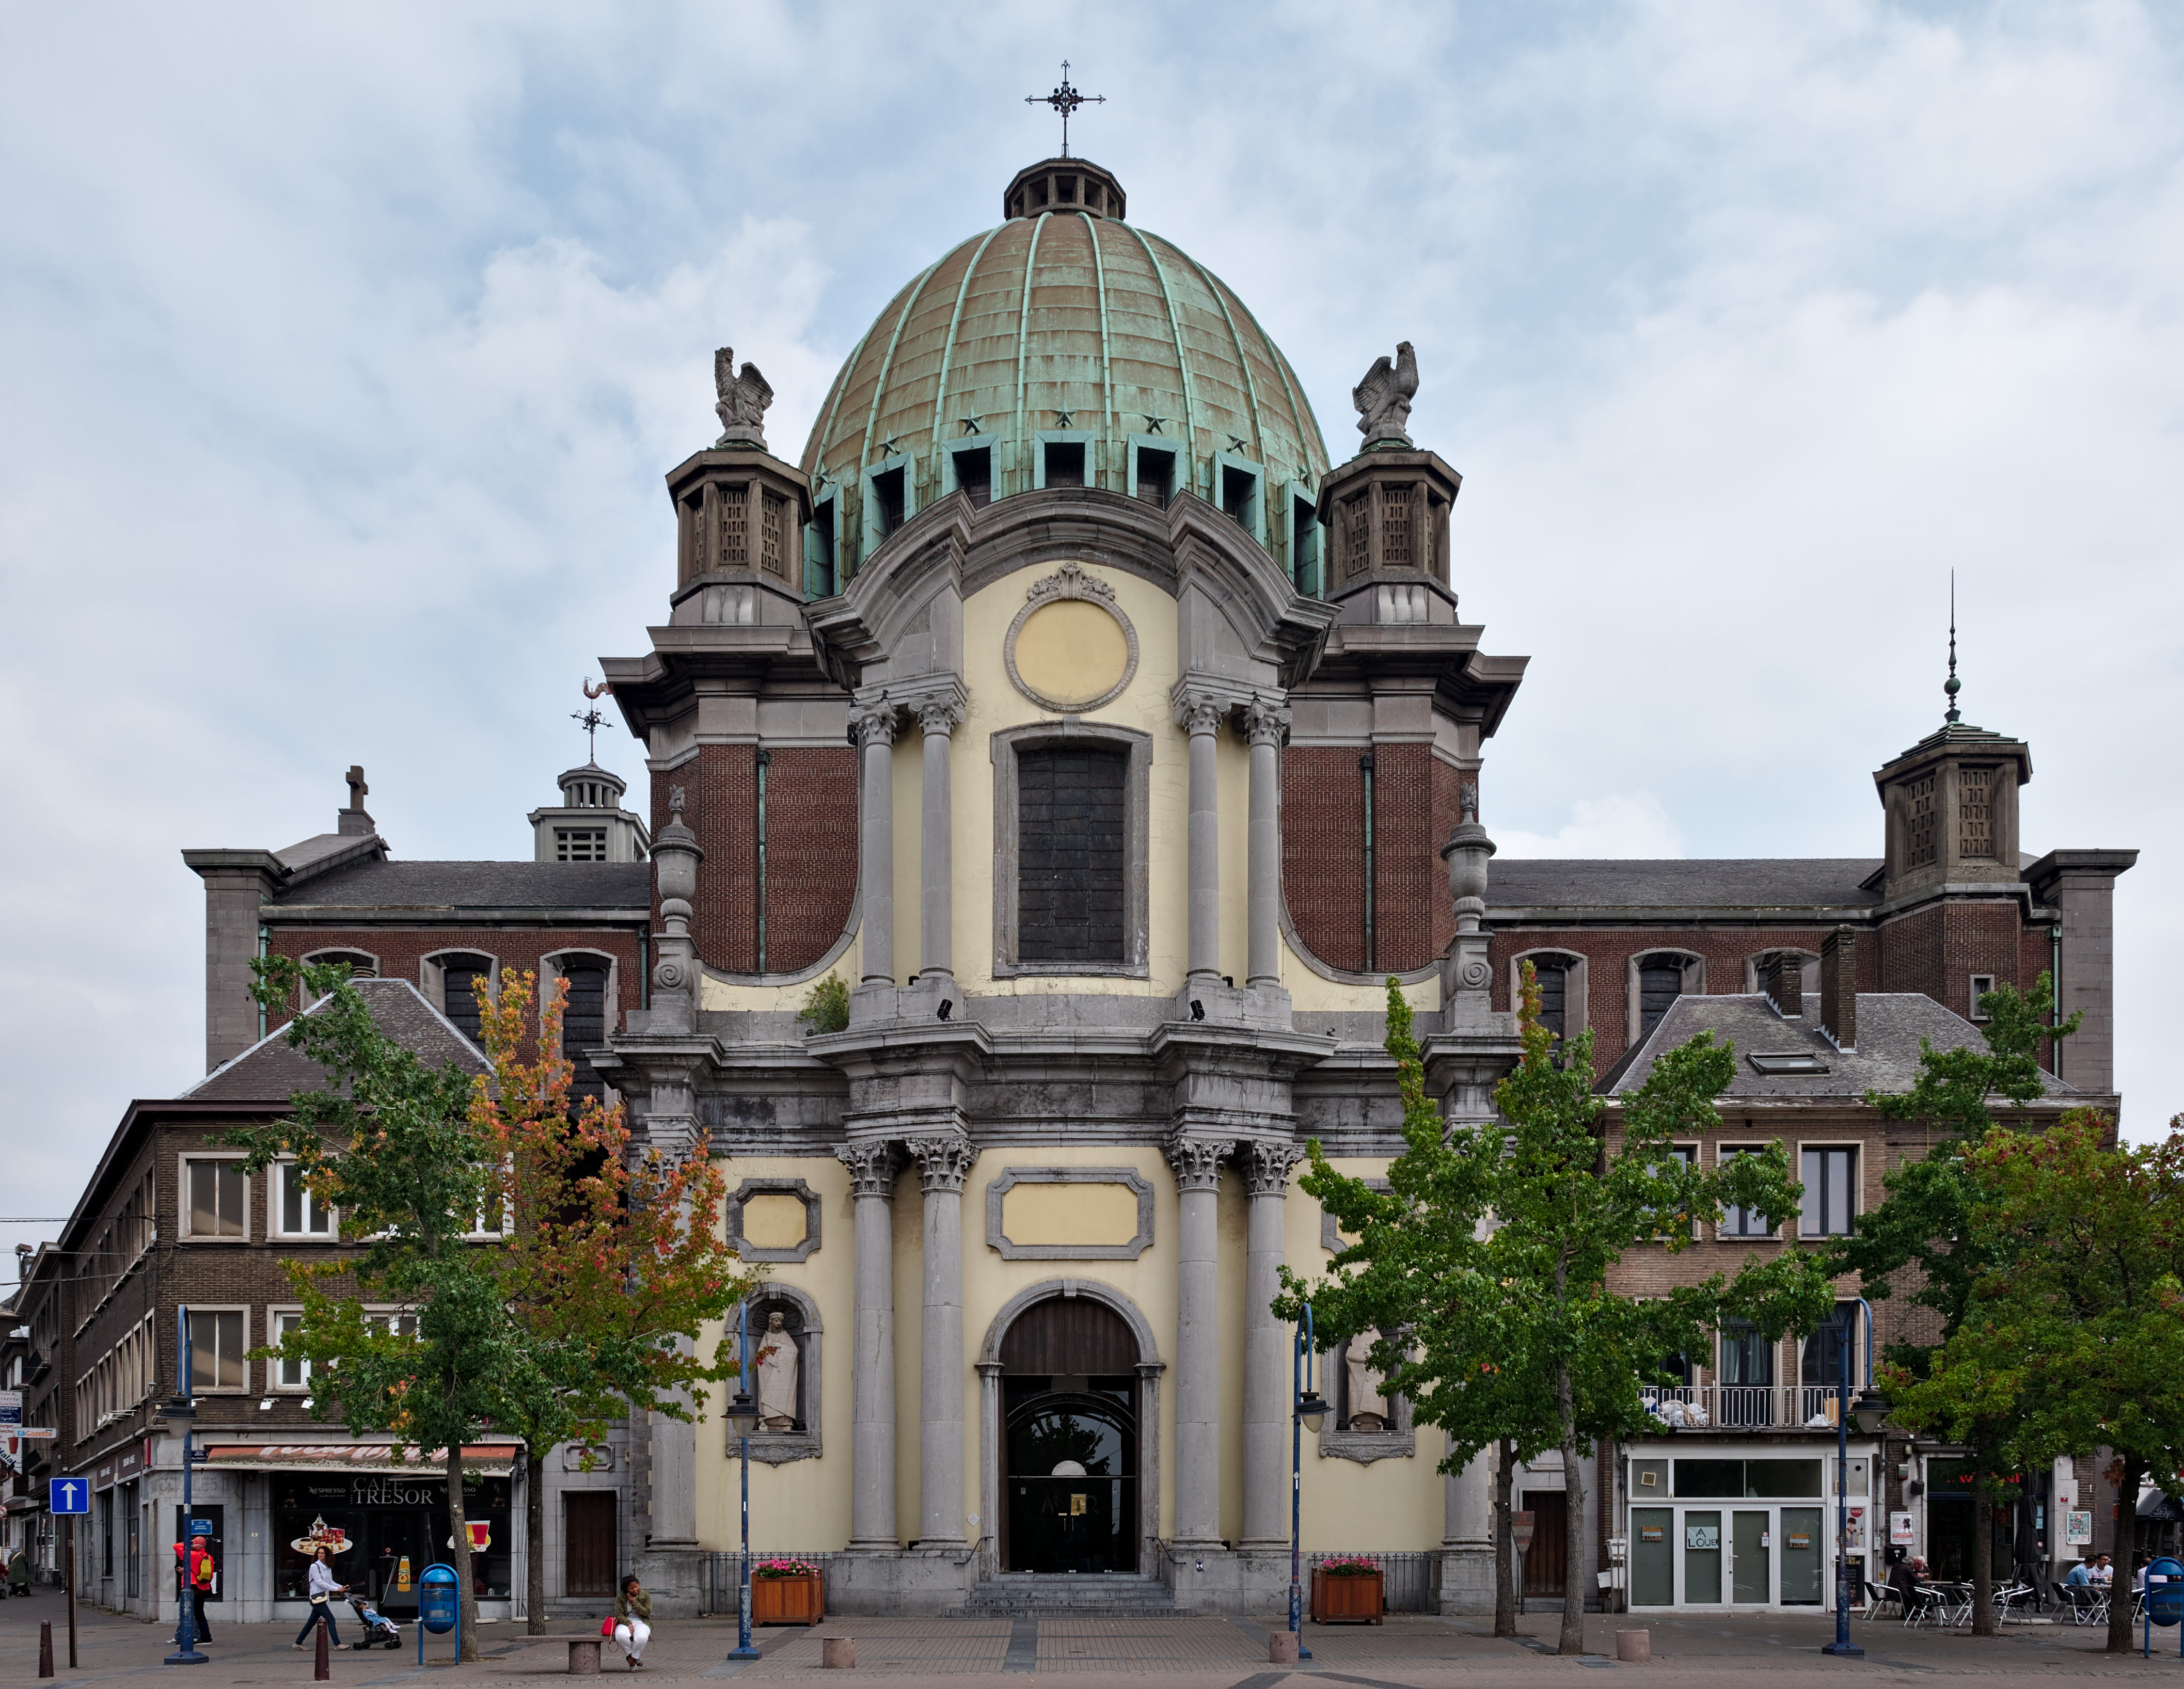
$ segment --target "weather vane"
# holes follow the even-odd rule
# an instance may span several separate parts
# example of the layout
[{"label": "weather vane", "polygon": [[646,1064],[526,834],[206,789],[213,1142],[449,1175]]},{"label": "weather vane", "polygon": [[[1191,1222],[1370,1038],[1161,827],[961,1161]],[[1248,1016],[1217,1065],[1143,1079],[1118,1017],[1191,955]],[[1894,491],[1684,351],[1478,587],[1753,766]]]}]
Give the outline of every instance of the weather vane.
[{"label": "weather vane", "polygon": [[1082,96],[1068,81],[1069,62],[1064,59],[1061,65],[1062,81],[1049,95],[1026,97],[1026,103],[1048,103],[1061,115],[1062,125],[1061,157],[1069,158],[1068,138],[1068,120],[1071,114],[1084,103],[1106,103],[1105,96]]},{"label": "weather vane", "polygon": [[[571,719],[577,722],[588,733],[588,762],[596,763],[596,730],[608,719],[593,704],[584,711],[571,713]],[[612,695],[611,683],[603,683],[595,690],[588,681],[583,684],[584,695],[589,700]]]}]

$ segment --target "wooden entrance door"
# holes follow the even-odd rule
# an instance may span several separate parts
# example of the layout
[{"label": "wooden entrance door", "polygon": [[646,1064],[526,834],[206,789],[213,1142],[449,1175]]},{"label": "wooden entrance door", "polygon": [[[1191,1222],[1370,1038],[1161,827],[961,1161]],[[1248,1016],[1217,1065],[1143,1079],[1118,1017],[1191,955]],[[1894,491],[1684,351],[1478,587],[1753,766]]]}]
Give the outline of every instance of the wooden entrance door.
[{"label": "wooden entrance door", "polygon": [[1534,1514],[1534,1536],[1524,1560],[1524,1592],[1526,1597],[1562,1597],[1565,1592],[1568,1565],[1568,1527],[1566,1492],[1525,1492],[1523,1495],[1522,1508]]},{"label": "wooden entrance door", "polygon": [[612,1597],[616,1592],[616,1494],[612,1492],[565,1492],[564,1496],[565,1571],[564,1592],[569,1597]]}]

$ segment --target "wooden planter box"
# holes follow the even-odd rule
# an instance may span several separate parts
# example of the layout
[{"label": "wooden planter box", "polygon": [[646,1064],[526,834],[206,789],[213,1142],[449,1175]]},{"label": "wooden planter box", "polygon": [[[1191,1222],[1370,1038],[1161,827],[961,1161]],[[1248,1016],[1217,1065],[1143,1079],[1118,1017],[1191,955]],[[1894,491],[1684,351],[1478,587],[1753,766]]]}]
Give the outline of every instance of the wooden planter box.
[{"label": "wooden planter box", "polygon": [[1377,1571],[1367,1575],[1333,1575],[1316,1567],[1312,1573],[1311,1618],[1318,1624],[1355,1623],[1382,1624],[1384,1611],[1383,1575]]},{"label": "wooden planter box", "polygon": [[813,1627],[823,1620],[823,1580],[818,1575],[795,1577],[755,1577],[751,1580],[753,1621],[755,1625],[801,1625]]}]

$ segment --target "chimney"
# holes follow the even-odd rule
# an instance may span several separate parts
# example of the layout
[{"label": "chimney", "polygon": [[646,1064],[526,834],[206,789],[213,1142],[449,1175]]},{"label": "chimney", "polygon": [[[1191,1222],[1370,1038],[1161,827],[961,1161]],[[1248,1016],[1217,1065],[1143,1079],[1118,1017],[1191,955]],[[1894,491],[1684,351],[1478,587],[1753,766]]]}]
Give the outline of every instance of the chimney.
[{"label": "chimney", "polygon": [[363,801],[369,790],[361,765],[352,765],[345,776],[350,790],[349,804],[338,812],[337,831],[338,835],[369,836],[376,831],[373,819],[363,807]]},{"label": "chimney", "polygon": [[1830,1041],[1840,1049],[1849,1050],[1856,1048],[1858,974],[1855,929],[1841,925],[1830,932],[1823,942],[1820,966],[1820,1001],[1822,1025]]},{"label": "chimney", "polygon": [[1803,958],[1792,952],[1774,952],[1768,959],[1764,987],[1779,1011],[1786,1019],[1797,1020],[1802,1017]]}]

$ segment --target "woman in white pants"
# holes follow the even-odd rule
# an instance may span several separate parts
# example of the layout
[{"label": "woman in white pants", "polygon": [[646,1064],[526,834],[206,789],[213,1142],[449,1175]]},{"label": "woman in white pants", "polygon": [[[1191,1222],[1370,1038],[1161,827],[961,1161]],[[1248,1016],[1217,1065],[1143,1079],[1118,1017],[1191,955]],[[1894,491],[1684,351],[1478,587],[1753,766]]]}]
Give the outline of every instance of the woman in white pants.
[{"label": "woman in white pants", "polygon": [[638,1578],[633,1574],[624,1576],[616,1601],[613,1638],[622,1648],[631,1670],[641,1669],[641,1656],[650,1635],[650,1607],[649,1596],[642,1590]]}]

